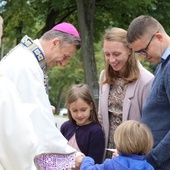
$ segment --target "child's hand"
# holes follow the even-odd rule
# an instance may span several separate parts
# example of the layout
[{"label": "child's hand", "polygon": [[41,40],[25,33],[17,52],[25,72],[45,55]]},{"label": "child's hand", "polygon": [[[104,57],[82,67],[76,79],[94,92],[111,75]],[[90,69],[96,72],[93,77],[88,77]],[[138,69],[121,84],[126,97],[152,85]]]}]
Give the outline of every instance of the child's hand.
[{"label": "child's hand", "polygon": [[119,154],[117,151],[117,149],[114,153],[113,151],[112,158],[113,158],[120,155]]},{"label": "child's hand", "polygon": [[79,170],[82,162],[82,160],[85,156],[85,155],[81,153],[82,154],[78,154],[76,157],[75,162],[76,168],[73,169],[75,170]]}]

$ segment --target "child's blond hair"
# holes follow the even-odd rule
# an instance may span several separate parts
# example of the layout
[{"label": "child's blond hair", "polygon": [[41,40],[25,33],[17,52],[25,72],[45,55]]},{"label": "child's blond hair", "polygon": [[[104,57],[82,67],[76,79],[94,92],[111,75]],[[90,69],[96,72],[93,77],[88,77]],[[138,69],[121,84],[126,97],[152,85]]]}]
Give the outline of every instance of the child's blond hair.
[{"label": "child's blond hair", "polygon": [[146,154],[152,149],[153,145],[153,139],[152,134],[150,130],[145,124],[138,122],[134,120],[129,120],[120,124],[117,128],[114,134],[114,138],[116,146],[116,148],[120,154],[121,153],[128,155],[135,154],[142,155]]}]

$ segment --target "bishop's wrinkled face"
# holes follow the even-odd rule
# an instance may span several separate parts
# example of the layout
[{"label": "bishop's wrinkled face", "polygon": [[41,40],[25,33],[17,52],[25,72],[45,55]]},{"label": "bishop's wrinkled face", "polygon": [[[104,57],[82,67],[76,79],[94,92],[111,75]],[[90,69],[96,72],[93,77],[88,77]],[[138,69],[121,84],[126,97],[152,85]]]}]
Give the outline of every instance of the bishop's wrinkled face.
[{"label": "bishop's wrinkled face", "polygon": [[53,45],[50,56],[47,60],[47,67],[55,67],[53,66],[59,65],[63,67],[67,64],[67,63],[74,55],[77,50],[75,45],[74,44],[66,43],[65,41],[62,45],[60,41],[57,41],[53,43]]}]

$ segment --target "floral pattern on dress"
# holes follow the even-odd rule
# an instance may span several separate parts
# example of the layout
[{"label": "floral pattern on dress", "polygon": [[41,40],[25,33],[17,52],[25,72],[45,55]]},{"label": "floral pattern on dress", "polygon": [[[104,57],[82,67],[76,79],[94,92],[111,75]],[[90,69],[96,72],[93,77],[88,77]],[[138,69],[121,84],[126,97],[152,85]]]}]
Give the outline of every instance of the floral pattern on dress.
[{"label": "floral pattern on dress", "polygon": [[[110,88],[108,101],[109,119],[109,131],[108,148],[115,148],[114,137],[114,133],[117,127],[122,123],[122,119],[123,103],[124,100],[127,87],[127,85],[124,85],[124,83],[123,79],[119,78],[117,78],[114,85],[110,85]],[[111,151],[107,151],[106,154],[106,158],[112,158],[112,153]]]},{"label": "floral pattern on dress", "polygon": [[35,160],[35,164],[38,170],[70,170],[71,168],[75,168],[75,159],[76,155],[75,153],[73,154],[66,155],[54,154],[43,154],[41,155],[36,157]]}]

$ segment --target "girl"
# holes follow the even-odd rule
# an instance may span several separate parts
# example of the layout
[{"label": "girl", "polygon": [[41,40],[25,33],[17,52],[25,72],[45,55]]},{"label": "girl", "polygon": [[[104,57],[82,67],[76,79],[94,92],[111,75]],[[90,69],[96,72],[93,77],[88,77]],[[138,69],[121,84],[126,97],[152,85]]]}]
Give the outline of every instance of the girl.
[{"label": "girl", "polygon": [[104,152],[104,134],[98,120],[96,108],[94,100],[87,84],[80,84],[78,85],[74,85],[70,90],[68,93],[67,101],[66,102],[66,106],[68,110],[68,115],[69,119],[68,121],[63,123],[61,127],[61,132],[68,141],[69,145],[73,147],[79,151],[80,151],[86,155],[92,157],[95,161],[95,163],[101,163],[102,161],[103,156]]}]

